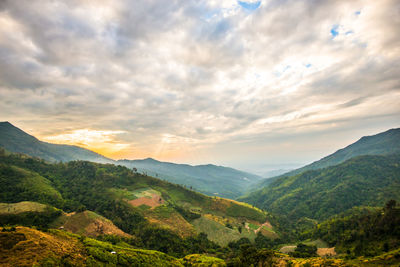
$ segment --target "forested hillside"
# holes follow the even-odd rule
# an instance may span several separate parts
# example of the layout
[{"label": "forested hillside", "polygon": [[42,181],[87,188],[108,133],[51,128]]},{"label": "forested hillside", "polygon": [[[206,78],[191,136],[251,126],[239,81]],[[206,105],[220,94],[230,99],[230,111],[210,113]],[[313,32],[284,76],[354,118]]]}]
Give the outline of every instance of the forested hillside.
[{"label": "forested hillside", "polygon": [[303,167],[272,178],[265,179],[252,187],[254,191],[258,188],[267,186],[280,177],[289,176],[293,176],[309,170],[315,170],[339,164],[354,157],[364,155],[387,155],[396,153],[400,153],[400,128],[396,128],[371,136],[365,136],[356,142],[342,149],[340,149],[334,153]]},{"label": "forested hillside", "polygon": [[368,207],[354,208],[342,214],[336,216],[319,224],[316,228],[307,234],[310,237],[323,239],[331,245],[336,247],[336,251],[354,257],[362,255],[371,256],[375,256],[400,247],[400,209],[394,200],[389,200],[386,204],[384,208],[374,208]]},{"label": "forested hillside", "polygon": [[343,212],[356,206],[381,206],[391,199],[400,200],[400,154],[387,156],[361,156],[353,158],[339,165],[317,170],[306,171],[300,174],[288,177],[281,177],[263,189],[241,199],[242,200],[272,212],[281,214],[292,220],[298,220],[303,217],[321,220],[326,219],[333,215]]}]

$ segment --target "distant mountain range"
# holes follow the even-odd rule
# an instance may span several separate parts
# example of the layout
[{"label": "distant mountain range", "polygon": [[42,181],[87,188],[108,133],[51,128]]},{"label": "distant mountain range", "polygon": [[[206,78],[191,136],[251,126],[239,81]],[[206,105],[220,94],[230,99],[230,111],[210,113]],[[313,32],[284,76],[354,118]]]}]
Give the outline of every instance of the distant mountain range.
[{"label": "distant mountain range", "polygon": [[195,166],[184,164],[178,164],[166,162],[161,162],[150,158],[142,160],[119,160],[118,164],[132,168],[137,168],[138,171],[146,173],[152,176],[167,180],[174,183],[185,185],[208,195],[214,195],[231,198],[235,198],[244,194],[250,185],[259,181],[263,178],[260,176],[230,168],[210,164],[206,165],[199,165]]},{"label": "distant mountain range", "polygon": [[400,128],[396,128],[375,135],[363,137],[356,142],[344,148],[337,151],[336,152],[308,165],[285,173],[278,176],[262,180],[255,188],[261,188],[268,185],[277,179],[284,176],[292,176],[310,170],[315,170],[339,164],[344,162],[347,160],[357,156],[366,155],[387,155],[400,152]]},{"label": "distant mountain range", "polygon": [[0,146],[11,152],[21,153],[36,157],[52,162],[65,162],[77,160],[82,160],[100,163],[108,163],[125,166],[131,168],[135,168],[140,172],[144,172],[148,174],[174,183],[181,184],[208,195],[235,198],[244,194],[250,185],[262,180],[262,177],[249,173],[225,167],[213,165],[205,165],[193,166],[185,164],[177,164],[166,162],[161,162],[153,159],[137,160],[122,160],[116,161],[105,157],[92,151],[77,146],[53,144],[41,141],[9,123],[10,122],[0,122]]}]

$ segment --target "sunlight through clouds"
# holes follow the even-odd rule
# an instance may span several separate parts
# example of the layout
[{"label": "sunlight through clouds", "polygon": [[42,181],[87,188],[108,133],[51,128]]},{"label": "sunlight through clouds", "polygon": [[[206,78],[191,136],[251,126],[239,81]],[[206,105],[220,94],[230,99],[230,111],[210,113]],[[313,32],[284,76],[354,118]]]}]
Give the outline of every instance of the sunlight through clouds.
[{"label": "sunlight through clouds", "polygon": [[40,139],[51,143],[75,145],[91,149],[98,153],[110,155],[115,154],[121,151],[126,149],[131,145],[127,144],[118,142],[116,138],[116,135],[126,133],[123,131],[105,131],[85,129],[76,130],[52,136],[44,136]]}]

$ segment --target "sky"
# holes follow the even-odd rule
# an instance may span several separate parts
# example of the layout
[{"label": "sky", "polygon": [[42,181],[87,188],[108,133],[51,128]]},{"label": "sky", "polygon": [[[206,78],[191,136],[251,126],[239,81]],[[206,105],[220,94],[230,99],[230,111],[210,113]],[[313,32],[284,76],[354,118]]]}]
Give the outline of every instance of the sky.
[{"label": "sky", "polygon": [[0,118],[47,142],[80,145],[115,159],[125,158],[132,159],[152,157],[159,160],[195,164],[213,163],[260,173],[273,169],[298,167],[319,159],[365,136],[400,127],[400,0],[342,0],[328,1],[308,0],[218,1],[184,0],[178,1],[130,0],[0,0]]}]

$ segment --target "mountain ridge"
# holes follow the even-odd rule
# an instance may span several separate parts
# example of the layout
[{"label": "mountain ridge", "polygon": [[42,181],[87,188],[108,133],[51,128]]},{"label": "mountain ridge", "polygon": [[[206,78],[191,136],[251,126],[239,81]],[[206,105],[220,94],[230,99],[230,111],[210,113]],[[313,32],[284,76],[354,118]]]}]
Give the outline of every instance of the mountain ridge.
[{"label": "mountain ridge", "polygon": [[153,176],[167,180],[174,183],[186,185],[191,187],[198,191],[211,196],[216,195],[223,197],[235,198],[243,194],[250,185],[262,179],[260,176],[228,167],[211,164],[196,165],[180,164],[159,161],[149,158],[141,160],[120,160],[116,162],[119,164],[131,168],[136,168],[139,172],[143,172]]},{"label": "mountain ridge", "polygon": [[59,161],[64,162],[74,160],[86,160],[101,163],[112,163],[114,161],[90,150],[78,146],[59,144],[55,144],[44,142],[29,134],[7,121],[5,122],[0,122],[0,146],[11,152],[27,154],[31,156],[41,158],[53,162]]},{"label": "mountain ridge", "polygon": [[309,170],[315,170],[339,164],[353,157],[364,155],[386,155],[400,152],[400,128],[393,128],[382,132],[372,135],[362,137],[355,142],[343,148],[339,149],[333,153],[309,164],[302,167],[271,178],[264,179],[253,187],[254,188],[267,186],[276,180],[281,177],[296,175]]}]

